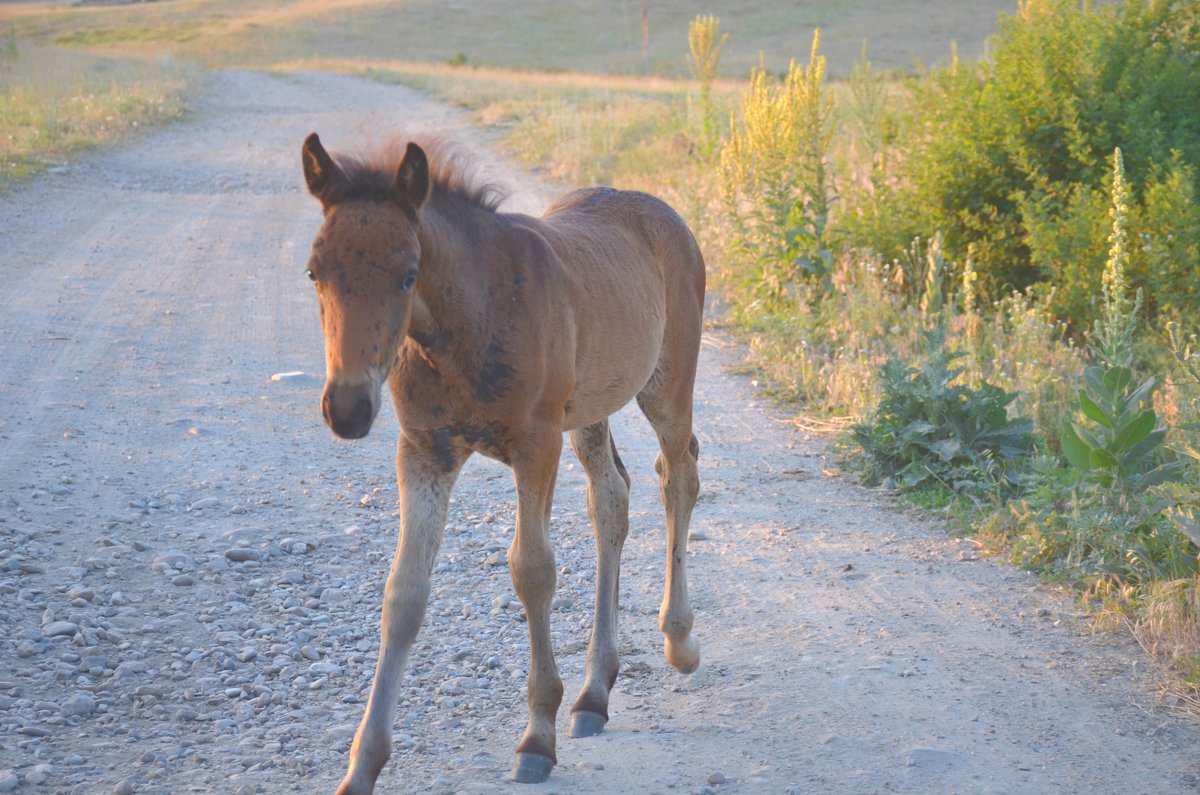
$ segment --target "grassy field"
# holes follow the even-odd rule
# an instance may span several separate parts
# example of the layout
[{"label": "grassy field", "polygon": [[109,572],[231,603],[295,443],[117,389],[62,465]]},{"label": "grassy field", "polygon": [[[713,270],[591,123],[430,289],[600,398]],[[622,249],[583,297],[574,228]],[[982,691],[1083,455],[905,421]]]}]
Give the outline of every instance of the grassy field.
[{"label": "grassy field", "polygon": [[[332,57],[368,62],[377,59],[437,62],[458,58],[470,64],[528,70],[630,74],[643,72],[640,3],[636,0],[598,3],[515,0],[501,4],[453,0],[297,0],[285,4],[263,0],[165,0],[156,3],[75,7],[59,3],[20,3],[0,5],[0,23],[12,22],[18,35],[43,43],[86,48],[111,55],[172,53],[178,58],[213,67],[262,67],[300,58]],[[649,73],[669,77],[685,77],[687,24],[699,13],[717,14],[732,37],[720,65],[722,77],[743,78],[762,57],[771,70],[784,71],[790,58],[804,58],[814,27],[822,27],[831,75],[848,75],[865,39],[870,42],[875,64],[888,69],[946,60],[955,40],[963,57],[976,58],[982,53],[984,38],[994,30],[997,12],[1015,10],[1015,0],[968,0],[930,3],[917,0],[895,0],[882,9],[860,0],[790,4],[656,0],[649,4]]]}]

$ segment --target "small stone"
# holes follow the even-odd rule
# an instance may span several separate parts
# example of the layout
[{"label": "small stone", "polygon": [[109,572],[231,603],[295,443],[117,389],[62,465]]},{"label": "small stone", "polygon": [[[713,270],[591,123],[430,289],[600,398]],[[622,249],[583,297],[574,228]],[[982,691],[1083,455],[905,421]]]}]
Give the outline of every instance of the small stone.
[{"label": "small stone", "polygon": [[61,705],[60,711],[63,716],[79,716],[81,717],[90,715],[94,712],[96,704],[95,699],[91,696],[85,693],[77,693]]},{"label": "small stone", "polygon": [[707,784],[714,786],[718,786],[726,783],[727,779],[723,773],[719,771],[715,771],[707,777]]},{"label": "small stone", "polygon": [[116,784],[113,790],[113,795],[134,795],[135,789],[132,783],[127,779],[123,779]]},{"label": "small stone", "polygon": [[353,737],[358,727],[353,724],[343,724],[331,727],[326,732],[327,736],[335,740],[347,740]]},{"label": "small stone", "polygon": [[279,542],[280,548],[286,553],[295,555],[306,554],[316,548],[316,544],[311,542],[294,538],[286,538]]},{"label": "small stone", "polygon": [[15,791],[20,784],[20,780],[16,772],[10,769],[0,770],[0,793],[9,793]]},{"label": "small stone", "polygon": [[39,785],[43,784],[50,776],[54,771],[53,765],[44,763],[36,765],[24,775],[26,784]]},{"label": "small stone", "polygon": [[320,602],[323,604],[330,604],[343,602],[348,599],[348,595],[340,589],[331,587],[323,589],[320,595]]},{"label": "small stone", "polygon": [[506,553],[502,550],[494,552],[487,557],[486,561],[487,565],[494,567],[506,566],[508,562]]},{"label": "small stone", "polygon": [[172,578],[172,584],[176,586],[190,586],[194,584],[195,581],[191,574],[180,574]]},{"label": "small stone", "polygon": [[689,540],[700,541],[707,540],[708,537],[706,531],[697,529],[698,530],[689,530],[688,537]]},{"label": "small stone", "polygon": [[189,512],[198,511],[215,508],[221,505],[221,501],[215,497],[207,497],[193,502],[187,509]]},{"label": "small stone", "polygon": [[341,669],[335,664],[327,662],[314,662],[309,667],[309,672],[320,675],[328,675],[338,673]]},{"label": "small stone", "polygon": [[42,632],[46,637],[67,636],[74,636],[79,630],[78,625],[67,621],[53,621],[42,627]]},{"label": "small stone", "polygon": [[233,562],[261,561],[262,553],[258,550],[247,548],[235,547],[225,551],[224,557]]}]

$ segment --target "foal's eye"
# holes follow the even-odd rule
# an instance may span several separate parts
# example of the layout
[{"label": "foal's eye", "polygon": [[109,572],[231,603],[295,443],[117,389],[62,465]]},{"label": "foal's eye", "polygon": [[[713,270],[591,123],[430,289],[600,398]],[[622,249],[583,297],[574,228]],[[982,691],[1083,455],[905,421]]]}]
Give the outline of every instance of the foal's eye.
[{"label": "foal's eye", "polygon": [[409,272],[404,278],[400,286],[402,291],[407,292],[411,290],[415,282],[417,274],[414,272]]},{"label": "foal's eye", "polygon": [[310,269],[306,270],[306,275],[310,281],[315,282],[316,280],[316,274]]}]

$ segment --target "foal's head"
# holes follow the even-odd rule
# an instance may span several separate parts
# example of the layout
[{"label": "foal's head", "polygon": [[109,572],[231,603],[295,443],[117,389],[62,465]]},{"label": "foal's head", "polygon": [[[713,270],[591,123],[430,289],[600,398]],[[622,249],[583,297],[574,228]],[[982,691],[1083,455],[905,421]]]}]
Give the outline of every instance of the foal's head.
[{"label": "foal's head", "polygon": [[324,222],[313,243],[306,273],[316,286],[325,341],[327,377],[321,402],[323,416],[334,433],[344,438],[361,438],[368,432],[380,406],[380,393],[408,327],[421,252],[417,232],[421,211],[430,193],[429,165],[422,148],[410,142],[395,172],[382,179],[355,161],[334,162],[314,132],[302,147],[303,170],[309,191],[323,204]]}]

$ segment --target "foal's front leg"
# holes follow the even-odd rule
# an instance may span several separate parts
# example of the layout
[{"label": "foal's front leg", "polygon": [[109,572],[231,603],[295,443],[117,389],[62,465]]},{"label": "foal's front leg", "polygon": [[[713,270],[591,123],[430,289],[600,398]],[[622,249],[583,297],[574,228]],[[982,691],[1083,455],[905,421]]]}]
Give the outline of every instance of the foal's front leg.
[{"label": "foal's front leg", "polygon": [[526,612],[531,650],[531,663],[528,679],[529,724],[517,748],[511,778],[517,782],[534,783],[544,781],[557,761],[555,750],[555,718],[563,693],[563,686],[554,661],[550,632],[550,608],[556,581],[554,553],[549,540],[549,523],[552,500],[562,442],[561,431],[549,430],[531,441],[524,454],[513,461],[518,501],[516,532],[509,551],[509,565],[514,586]]},{"label": "foal's front leg", "polygon": [[408,654],[422,622],[429,596],[431,571],[445,525],[450,492],[466,454],[439,455],[402,434],[397,452],[397,468],[401,507],[400,534],[396,552],[386,586],[382,612],[381,649],[366,710],[351,747],[349,769],[337,791],[338,795],[367,795],[372,792],[377,776],[391,754],[394,713]]}]

